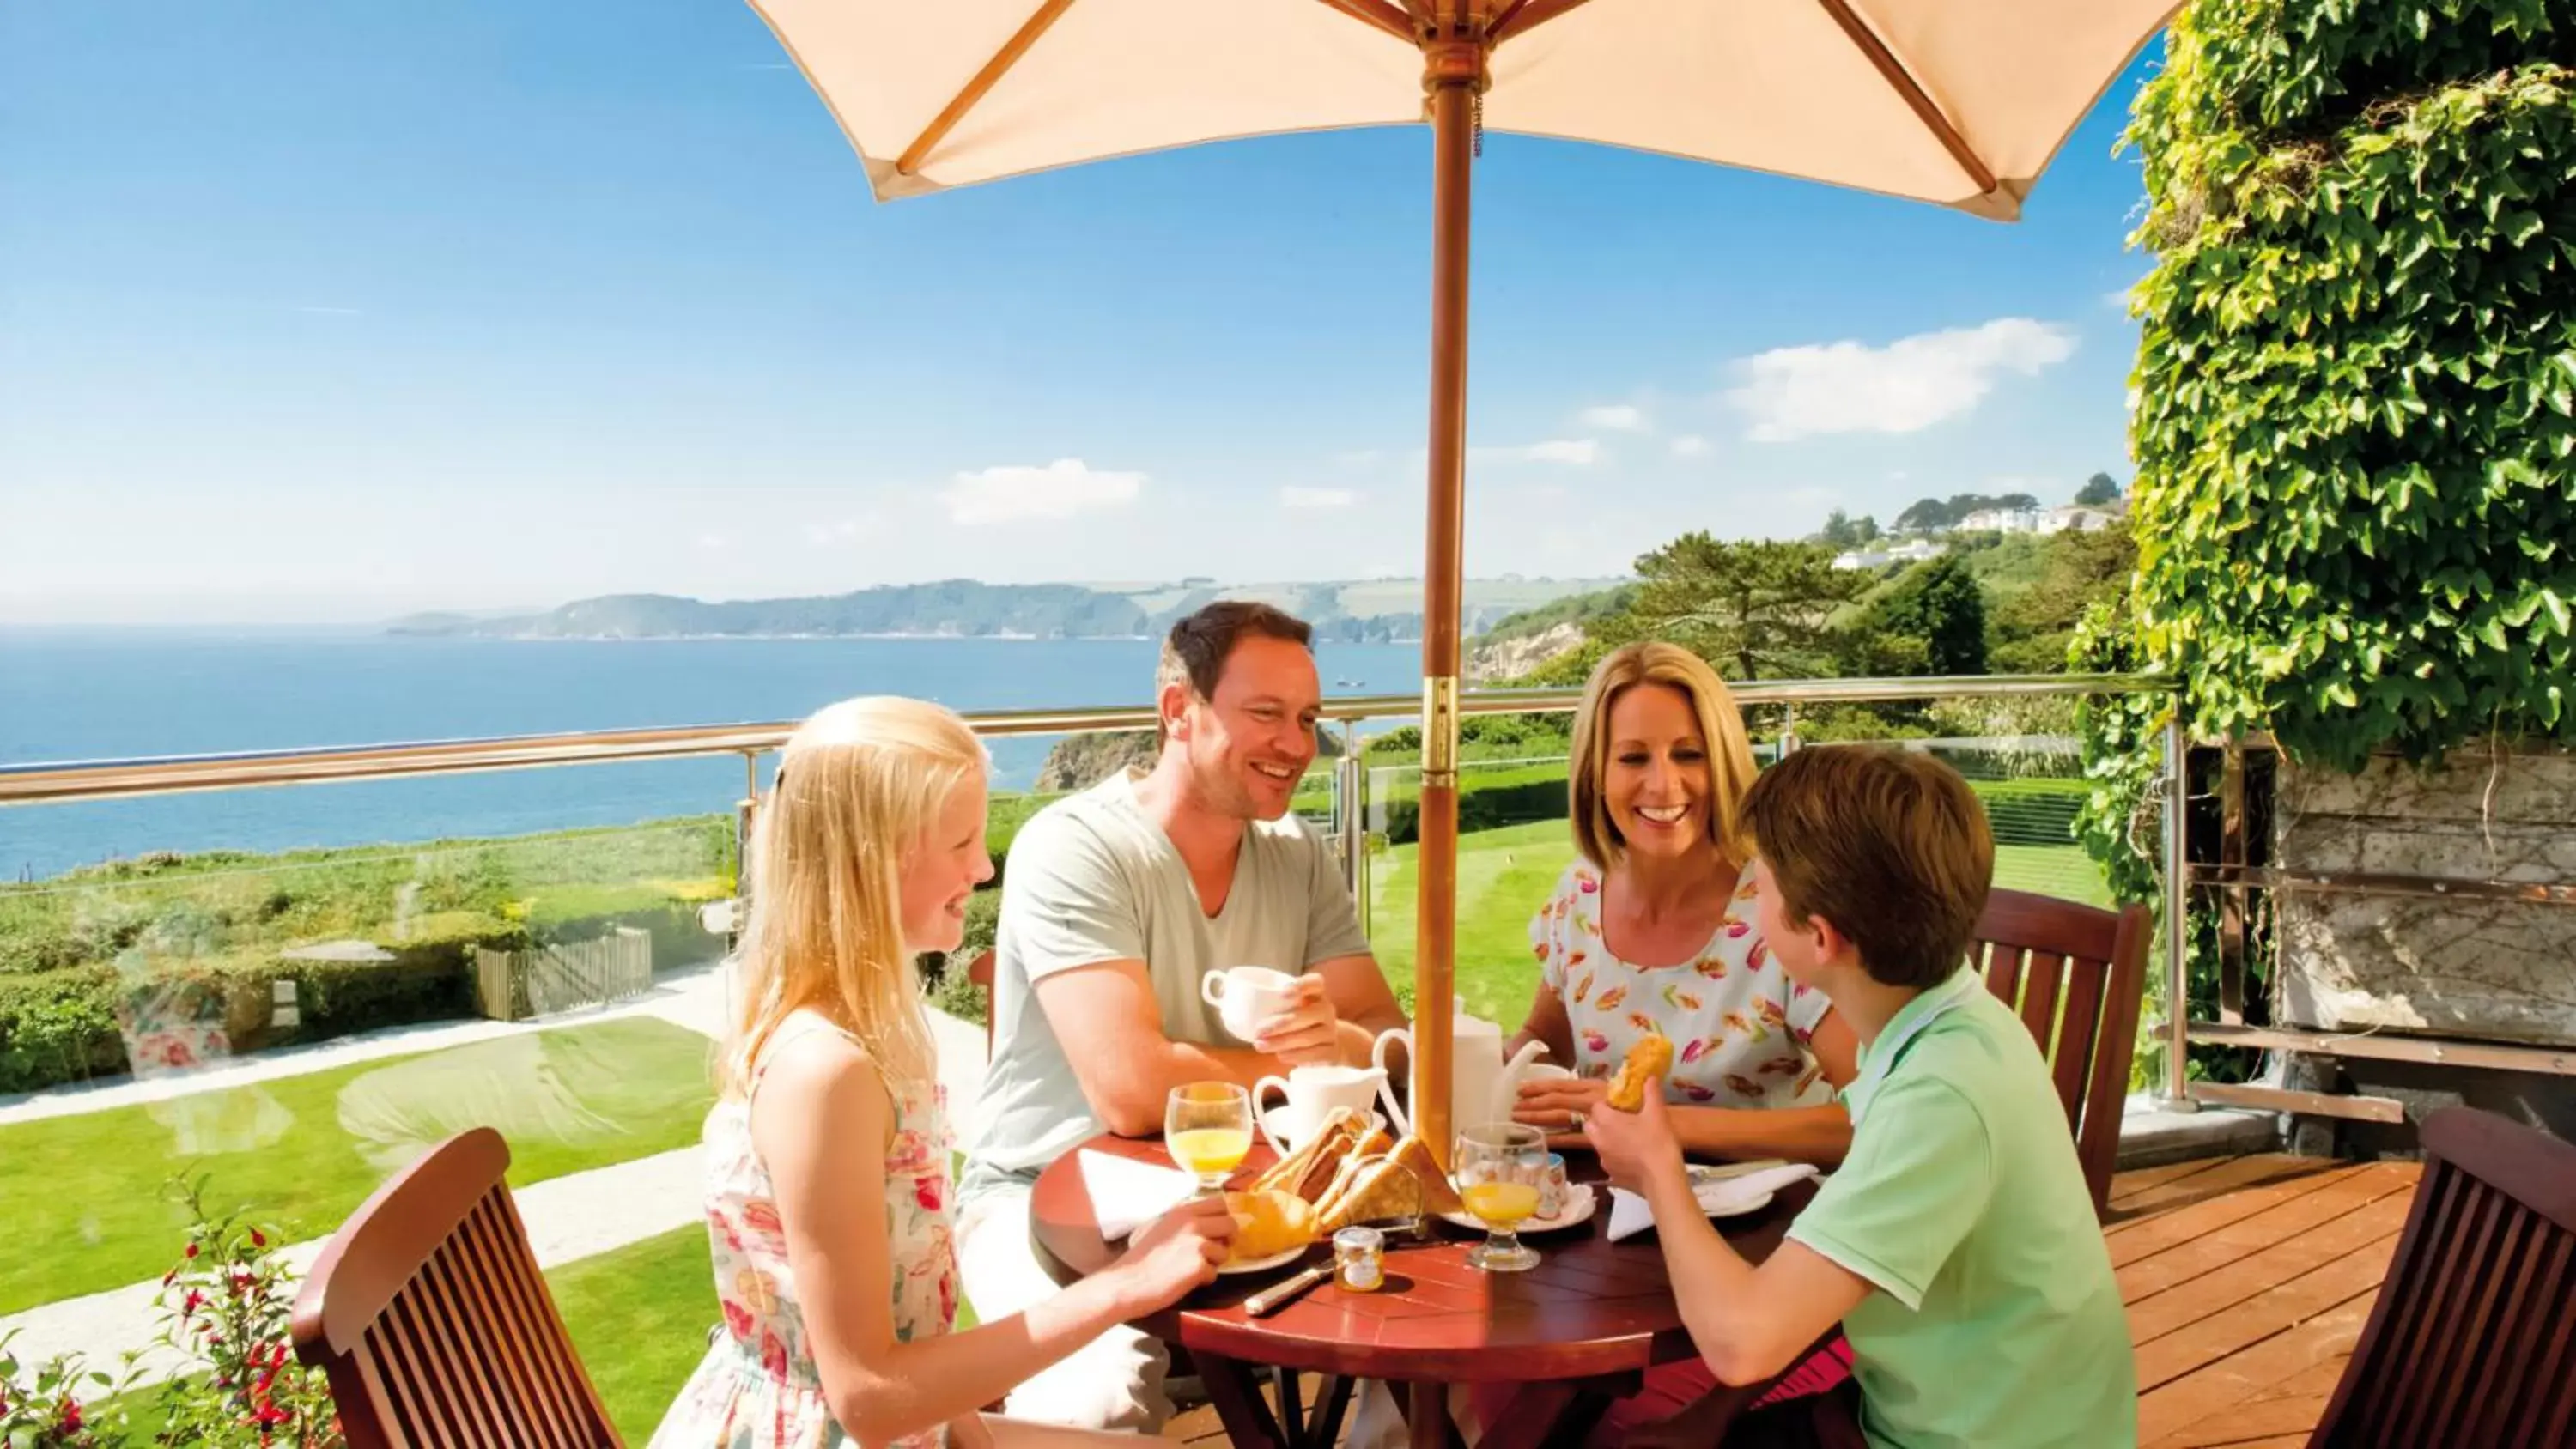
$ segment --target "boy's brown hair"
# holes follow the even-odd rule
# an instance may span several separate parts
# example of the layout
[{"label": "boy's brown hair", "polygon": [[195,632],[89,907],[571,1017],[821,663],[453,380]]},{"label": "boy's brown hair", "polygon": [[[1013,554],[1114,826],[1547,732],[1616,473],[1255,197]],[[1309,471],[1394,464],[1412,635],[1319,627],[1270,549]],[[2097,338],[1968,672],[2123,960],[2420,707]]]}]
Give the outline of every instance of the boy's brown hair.
[{"label": "boy's brown hair", "polygon": [[1825,746],[1794,752],[1759,775],[1742,804],[1757,849],[1777,884],[1785,914],[1796,921],[1820,916],[1853,942],[1870,977],[1885,985],[1922,989],[1940,983],[1962,964],[1992,881],[1995,845],[1981,802],[1960,775],[1928,755],[1878,747]]}]

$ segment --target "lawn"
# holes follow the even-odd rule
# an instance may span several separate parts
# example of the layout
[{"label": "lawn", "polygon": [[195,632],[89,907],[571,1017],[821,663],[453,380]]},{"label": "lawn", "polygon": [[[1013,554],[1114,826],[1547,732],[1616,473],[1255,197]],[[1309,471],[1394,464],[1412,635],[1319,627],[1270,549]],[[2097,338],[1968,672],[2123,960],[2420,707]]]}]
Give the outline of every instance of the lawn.
[{"label": "lawn", "polygon": [[[1575,854],[1569,830],[1563,821],[1547,821],[1464,834],[1459,841],[1456,990],[1470,1013],[1514,1030],[1525,1015],[1538,980],[1528,941],[1527,922]],[[1376,955],[1410,1013],[1416,922],[1414,911],[1417,847],[1408,843],[1371,860],[1369,927]],[[2098,868],[2077,846],[2000,846],[1997,851],[1995,884],[2105,906],[2110,899]]]},{"label": "lawn", "polygon": [[210,1174],[210,1205],[241,1204],[292,1241],[328,1235],[387,1175],[433,1144],[471,1125],[494,1125],[511,1141],[514,1186],[684,1147],[696,1141],[711,1099],[706,1038],[657,1019],[628,1018],[350,1066],[142,1105],[0,1127],[0,1217],[11,1229],[0,1241],[0,1314],[156,1277],[175,1260],[187,1224],[162,1189],[173,1173]]}]

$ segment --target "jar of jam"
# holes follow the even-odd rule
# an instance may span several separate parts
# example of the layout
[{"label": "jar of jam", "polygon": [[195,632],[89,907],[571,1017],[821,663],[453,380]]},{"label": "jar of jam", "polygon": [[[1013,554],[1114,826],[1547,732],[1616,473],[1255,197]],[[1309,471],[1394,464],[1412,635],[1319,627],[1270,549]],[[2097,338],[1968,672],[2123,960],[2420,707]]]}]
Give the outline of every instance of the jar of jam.
[{"label": "jar of jam", "polygon": [[1357,1292],[1374,1292],[1384,1284],[1383,1258],[1384,1244],[1383,1234],[1375,1228],[1355,1225],[1341,1229],[1334,1235],[1333,1244],[1337,1264],[1336,1281],[1345,1290]]}]

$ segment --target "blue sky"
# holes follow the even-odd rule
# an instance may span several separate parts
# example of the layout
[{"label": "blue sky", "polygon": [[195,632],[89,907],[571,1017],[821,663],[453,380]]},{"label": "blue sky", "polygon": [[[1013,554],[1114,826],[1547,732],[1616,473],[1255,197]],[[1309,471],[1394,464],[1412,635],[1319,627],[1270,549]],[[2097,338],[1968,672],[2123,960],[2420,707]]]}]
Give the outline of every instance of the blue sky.
[{"label": "blue sky", "polygon": [[[419,607],[511,607],[633,589],[740,598],[964,575],[1003,581],[1357,577],[1419,570],[1428,269],[1428,133],[1410,128],[1246,142],[1107,163],[893,204],[874,204],[849,147],[748,6],[723,0],[456,0],[422,7],[291,0],[0,0],[0,622],[359,621]],[[2096,469],[2126,478],[2123,399],[2136,333],[2114,296],[2146,269],[2124,240],[2140,191],[2134,161],[2109,155],[2143,61],[2074,135],[2017,226],[1791,181],[1564,143],[1491,136],[1476,181],[1469,572],[1604,575],[1682,530],[1793,536],[1838,506],[1887,518],[1919,495],[2021,489],[2060,502]]]}]

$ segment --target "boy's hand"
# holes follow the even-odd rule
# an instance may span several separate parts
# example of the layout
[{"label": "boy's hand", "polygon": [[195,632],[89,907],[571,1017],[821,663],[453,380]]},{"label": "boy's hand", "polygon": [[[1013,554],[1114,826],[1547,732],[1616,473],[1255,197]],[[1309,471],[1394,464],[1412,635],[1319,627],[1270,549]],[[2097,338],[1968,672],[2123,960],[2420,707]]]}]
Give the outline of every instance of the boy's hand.
[{"label": "boy's hand", "polygon": [[1660,1092],[1648,1092],[1639,1111],[1631,1113],[1606,1108],[1585,1113],[1582,1132],[1614,1184],[1644,1196],[1657,1180],[1682,1172],[1682,1155]]}]

